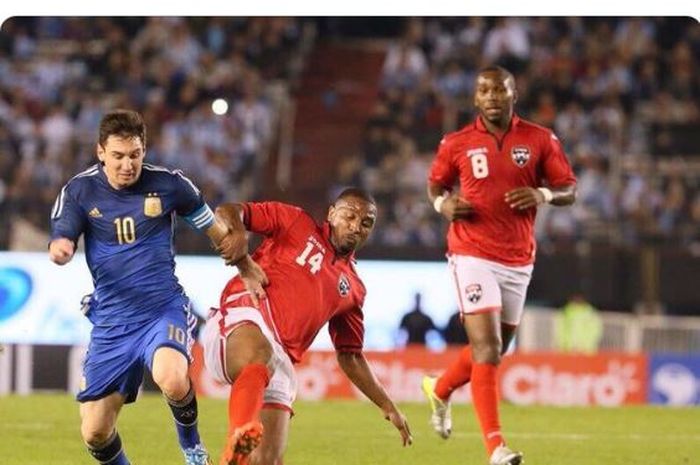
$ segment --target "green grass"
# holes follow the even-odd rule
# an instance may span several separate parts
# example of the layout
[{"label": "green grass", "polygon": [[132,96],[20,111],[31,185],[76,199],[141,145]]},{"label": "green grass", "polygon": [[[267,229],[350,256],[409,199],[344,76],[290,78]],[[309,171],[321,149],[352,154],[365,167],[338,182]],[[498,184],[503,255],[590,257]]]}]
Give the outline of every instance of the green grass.
[{"label": "green grass", "polygon": [[[507,405],[502,407],[502,422],[510,445],[525,452],[527,465],[697,465],[700,455],[700,410],[645,407],[611,408],[574,408],[516,407]],[[447,441],[440,440],[427,426],[427,406],[419,404],[407,404],[402,407],[411,424],[415,445],[402,449],[399,436],[374,407],[368,403],[329,401],[325,402],[298,402],[284,465],[483,465],[487,463],[472,410],[468,405],[455,406],[453,413],[455,434]],[[78,408],[72,397],[61,395],[36,395],[28,397],[0,397],[0,465],[95,465],[85,451],[80,438]],[[119,427],[128,455],[135,465],[178,465],[182,463],[168,409],[159,396],[147,394],[121,412]],[[215,459],[223,444],[226,427],[226,401],[200,399],[200,430]]]}]

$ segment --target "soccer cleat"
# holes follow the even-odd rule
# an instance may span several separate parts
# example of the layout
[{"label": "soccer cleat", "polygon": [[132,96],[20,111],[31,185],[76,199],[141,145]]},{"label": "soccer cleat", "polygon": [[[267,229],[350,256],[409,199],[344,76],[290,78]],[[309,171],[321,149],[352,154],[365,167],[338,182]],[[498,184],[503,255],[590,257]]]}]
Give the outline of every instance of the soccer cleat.
[{"label": "soccer cleat", "polygon": [[185,460],[186,465],[213,465],[208,453],[202,444],[198,444],[191,448],[183,449]]},{"label": "soccer cleat", "polygon": [[422,389],[430,404],[432,412],[430,423],[433,428],[440,437],[446,439],[450,436],[452,428],[451,411],[450,401],[444,401],[437,396],[434,391],[437,379],[429,376],[424,376],[422,382]]},{"label": "soccer cleat", "polygon": [[254,421],[237,428],[228,439],[223,454],[221,458],[220,465],[247,465],[247,458],[260,443],[262,439],[263,431],[263,425],[258,421]]},{"label": "soccer cleat", "polygon": [[521,452],[517,452],[513,451],[509,448],[503,444],[495,449],[491,455],[489,465],[520,465],[524,463],[523,455]]}]

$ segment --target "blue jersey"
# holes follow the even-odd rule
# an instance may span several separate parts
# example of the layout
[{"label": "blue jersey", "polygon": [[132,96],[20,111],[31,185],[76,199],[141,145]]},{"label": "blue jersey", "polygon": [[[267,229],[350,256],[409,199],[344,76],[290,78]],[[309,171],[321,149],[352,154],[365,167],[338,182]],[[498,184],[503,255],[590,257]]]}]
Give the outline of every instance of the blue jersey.
[{"label": "blue jersey", "polygon": [[176,214],[182,216],[197,229],[204,230],[213,224],[214,216],[196,186],[179,171],[172,171],[145,163],[139,179],[134,185],[117,190],[110,185],[101,165],[98,164],[75,176],[62,189],[51,212],[52,240],[63,237],[76,242],[82,233],[85,239],[86,260],[92,276],[95,288],[87,315],[95,326],[106,326],[147,321],[159,316],[167,308],[187,306],[188,300],[175,275],[173,240]]}]

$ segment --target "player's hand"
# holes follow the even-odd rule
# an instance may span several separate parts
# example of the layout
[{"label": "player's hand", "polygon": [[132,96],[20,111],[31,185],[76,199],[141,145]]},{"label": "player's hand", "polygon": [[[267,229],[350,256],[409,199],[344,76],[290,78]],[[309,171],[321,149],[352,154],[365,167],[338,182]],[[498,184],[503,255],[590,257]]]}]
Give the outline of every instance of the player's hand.
[{"label": "player's hand", "polygon": [[59,238],[52,241],[49,246],[49,257],[51,261],[59,265],[64,265],[72,259],[75,251],[75,246],[74,242],[66,238]]},{"label": "player's hand", "polygon": [[530,187],[522,187],[510,191],[505,194],[505,202],[513,209],[522,211],[531,208],[536,207],[546,201],[543,193],[537,189]]},{"label": "player's hand", "polygon": [[441,214],[450,221],[468,218],[474,211],[473,206],[467,200],[460,198],[458,194],[450,194],[443,202],[440,208]]},{"label": "player's hand", "polygon": [[259,306],[259,299],[266,297],[266,293],[264,287],[270,283],[263,269],[247,254],[244,258],[237,263],[241,278],[246,288],[251,295],[251,299],[256,306]]},{"label": "player's hand", "polygon": [[384,412],[385,414],[385,419],[391,422],[399,431],[401,435],[402,439],[403,446],[407,446],[412,444],[413,440],[407,420],[405,416],[393,405],[392,408]]},{"label": "player's hand", "polygon": [[248,250],[248,239],[245,231],[239,232],[230,232],[223,237],[216,248],[217,251],[224,260],[226,265],[233,266],[247,254]]}]

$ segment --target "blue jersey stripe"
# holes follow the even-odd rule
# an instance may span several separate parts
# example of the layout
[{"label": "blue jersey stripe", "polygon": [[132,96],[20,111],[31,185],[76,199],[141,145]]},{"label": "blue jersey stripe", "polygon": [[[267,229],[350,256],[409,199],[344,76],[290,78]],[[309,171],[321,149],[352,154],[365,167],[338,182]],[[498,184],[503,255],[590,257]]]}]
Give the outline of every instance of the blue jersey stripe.
[{"label": "blue jersey stripe", "polygon": [[59,218],[62,212],[65,201],[65,192],[67,187],[69,183],[75,179],[87,176],[92,176],[98,174],[99,171],[97,165],[93,165],[93,166],[87,169],[71,178],[61,190],[56,200],[52,209],[51,218],[55,219]]}]

